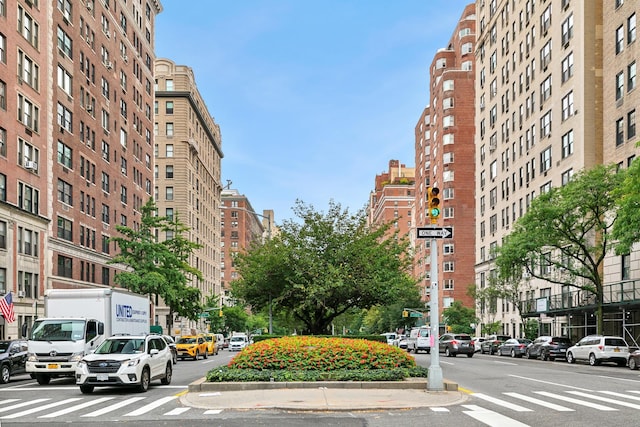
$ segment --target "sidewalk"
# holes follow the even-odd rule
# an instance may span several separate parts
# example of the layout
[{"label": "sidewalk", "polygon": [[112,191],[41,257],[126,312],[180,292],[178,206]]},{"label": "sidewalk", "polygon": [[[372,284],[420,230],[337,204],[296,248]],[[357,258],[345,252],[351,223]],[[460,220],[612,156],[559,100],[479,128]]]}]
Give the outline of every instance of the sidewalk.
[{"label": "sidewalk", "polygon": [[467,395],[457,390],[457,384],[445,381],[445,391],[428,391],[426,381],[416,379],[404,382],[324,382],[302,383],[206,383],[204,378],[191,384],[188,392],[180,397],[181,402],[186,406],[204,409],[269,409],[311,411],[353,411],[403,409],[447,406],[461,403],[467,400]]}]

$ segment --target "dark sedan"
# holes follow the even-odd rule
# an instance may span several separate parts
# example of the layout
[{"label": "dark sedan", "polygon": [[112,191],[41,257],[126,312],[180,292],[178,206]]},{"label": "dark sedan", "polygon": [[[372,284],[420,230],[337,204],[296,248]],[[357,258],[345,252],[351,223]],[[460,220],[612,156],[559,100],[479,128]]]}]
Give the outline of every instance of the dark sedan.
[{"label": "dark sedan", "polygon": [[632,370],[636,370],[640,368],[640,350],[636,350],[631,353],[630,353],[628,361],[628,367]]},{"label": "dark sedan", "polygon": [[531,344],[531,340],[527,339],[516,339],[512,338],[507,340],[498,347],[497,353],[501,356],[508,355],[514,358],[521,357],[525,354],[527,347]]},{"label": "dark sedan", "polygon": [[25,373],[25,367],[27,356],[27,341],[21,340],[4,340],[0,342],[0,383],[4,384],[9,382],[12,375],[21,374]]},{"label": "dark sedan", "polygon": [[572,346],[572,344],[568,337],[546,336],[540,336],[529,346],[525,355],[528,358],[539,358],[542,360],[549,360],[553,361],[557,358],[565,359],[567,349]]},{"label": "dark sedan", "polygon": [[454,334],[448,333],[441,336],[439,342],[439,352],[444,352],[447,357],[454,357],[458,354],[466,354],[469,358],[474,356],[475,348],[470,335],[464,334]]}]

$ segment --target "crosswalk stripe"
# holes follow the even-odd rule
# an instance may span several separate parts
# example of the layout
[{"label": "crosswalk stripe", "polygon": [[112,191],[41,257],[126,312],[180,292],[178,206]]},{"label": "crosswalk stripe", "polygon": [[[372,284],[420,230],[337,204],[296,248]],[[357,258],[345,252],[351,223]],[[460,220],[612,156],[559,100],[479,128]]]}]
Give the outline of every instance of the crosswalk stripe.
[{"label": "crosswalk stripe", "polygon": [[118,402],[105,408],[87,414],[81,416],[85,417],[97,417],[113,411],[119,409],[128,405],[144,399],[144,397],[134,397],[123,401]]},{"label": "crosswalk stripe", "polygon": [[221,413],[223,411],[220,409],[217,409],[213,410],[206,410],[204,413],[204,415],[216,415]]},{"label": "crosswalk stripe", "polygon": [[489,410],[476,405],[461,405],[470,410],[466,411],[463,411],[463,413],[491,427],[529,427],[528,425],[494,411]]},{"label": "crosswalk stripe", "polygon": [[[49,398],[40,398],[42,399],[37,399],[16,404],[1,408],[0,407],[0,412],[6,412],[11,410],[20,408],[34,404],[50,400]],[[11,399],[14,400],[20,400],[18,399]]]},{"label": "crosswalk stripe", "polygon": [[113,399],[113,397],[103,397],[98,399],[92,400],[73,406],[45,415],[41,416],[37,418],[53,418],[73,412],[82,409]]},{"label": "crosswalk stripe", "polygon": [[593,395],[577,391],[568,391],[568,393],[595,400],[631,408],[636,409],[640,409],[640,405],[628,402],[613,399],[596,395]]},{"label": "crosswalk stripe", "polygon": [[581,400],[548,392],[542,391],[535,391],[534,393],[549,397],[583,406],[592,407],[590,408],[597,409],[603,411],[617,411],[617,409],[602,405],[597,404],[592,402],[588,402]]},{"label": "crosswalk stripe", "polygon": [[513,392],[504,392],[505,395],[515,398],[519,399],[551,409],[564,412],[575,411],[574,409],[569,408],[559,405],[541,400],[534,397],[528,396]]},{"label": "crosswalk stripe", "polygon": [[64,400],[58,402],[54,402],[43,406],[41,406],[13,414],[0,417],[0,418],[5,419],[11,419],[20,417],[42,411],[59,406],[65,405],[72,402],[77,401],[82,399],[80,398],[72,398]]},{"label": "crosswalk stripe", "polygon": [[430,409],[434,412],[449,412],[451,411],[447,408],[443,407],[433,407]]},{"label": "crosswalk stripe", "polygon": [[[606,394],[614,396],[632,400],[640,401],[640,397],[633,396],[623,393],[616,392],[610,391],[600,391],[600,393]],[[633,391],[628,391],[631,392]]]},{"label": "crosswalk stripe", "polygon": [[182,407],[180,408],[175,408],[172,410],[162,415],[168,416],[179,415],[191,409],[188,407]]},{"label": "crosswalk stripe", "polygon": [[0,400],[0,405],[2,405],[13,402],[20,400],[18,399],[6,399],[4,400]]},{"label": "crosswalk stripe", "polygon": [[640,394],[640,391],[633,390],[628,392],[631,392],[629,393]]},{"label": "crosswalk stripe", "polygon": [[531,409],[515,404],[506,401],[490,396],[480,393],[473,393],[472,396],[480,398],[487,401],[506,408],[519,412],[528,412],[532,411]]},{"label": "crosswalk stripe", "polygon": [[176,399],[176,396],[168,396],[153,402],[142,407],[136,410],[129,413],[125,414],[125,416],[137,416],[142,415],[166,403]]}]

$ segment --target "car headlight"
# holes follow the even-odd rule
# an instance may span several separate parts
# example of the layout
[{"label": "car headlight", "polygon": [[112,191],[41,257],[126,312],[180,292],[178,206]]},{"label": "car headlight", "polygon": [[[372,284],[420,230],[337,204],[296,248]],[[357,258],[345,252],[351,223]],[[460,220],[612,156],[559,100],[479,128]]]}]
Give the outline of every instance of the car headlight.
[{"label": "car headlight", "polygon": [[77,365],[78,368],[84,368],[86,364],[86,363],[83,359],[79,361]]},{"label": "car headlight", "polygon": [[134,359],[132,359],[128,361],[126,366],[128,367],[132,367],[136,366],[140,363],[140,359],[138,358]]},{"label": "car headlight", "polygon": [[84,356],[84,352],[78,352],[72,354],[69,360],[71,362],[79,362],[82,358]]},{"label": "car headlight", "polygon": [[36,354],[34,353],[28,353],[27,356],[27,361],[30,362],[38,362],[38,358]]}]

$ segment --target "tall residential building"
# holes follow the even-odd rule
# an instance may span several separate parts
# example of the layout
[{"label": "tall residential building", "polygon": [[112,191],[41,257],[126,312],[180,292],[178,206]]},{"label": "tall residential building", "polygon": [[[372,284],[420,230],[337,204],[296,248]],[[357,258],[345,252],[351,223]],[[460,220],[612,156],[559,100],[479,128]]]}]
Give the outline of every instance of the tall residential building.
[{"label": "tall residential building", "polygon": [[[158,59],[155,64],[155,103],[154,107],[155,163],[154,169],[155,183],[154,196],[160,215],[175,217],[190,229],[186,238],[202,246],[194,251],[189,262],[203,273],[203,279],[191,284],[202,292],[202,303],[209,296],[222,294],[220,267],[221,259],[221,178],[222,140],[220,128],[211,115],[197,87],[193,70],[186,66],[178,65],[167,59]],[[185,319],[168,319],[169,309],[157,300],[156,324],[166,326],[177,320],[181,328],[196,327]],[[161,240],[172,236],[160,236]]]},{"label": "tall residential building", "polygon": [[225,305],[234,305],[230,293],[230,283],[239,277],[234,264],[234,260],[241,251],[249,249],[253,242],[271,238],[277,232],[274,221],[274,210],[263,210],[262,214],[257,213],[246,196],[233,189],[224,189],[221,195],[221,238],[221,280],[222,284],[221,303]]},{"label": "tall residential building", "polygon": [[412,231],[412,214],[415,197],[415,167],[408,168],[397,160],[389,160],[388,171],[375,176],[375,188],[370,194],[368,209],[368,224],[380,224],[392,222],[392,226],[388,231],[388,237],[397,232],[402,236],[406,236]]},{"label": "tall residential building", "polygon": [[30,325],[34,317],[43,314],[43,295],[46,288],[75,288],[112,285],[116,267],[107,264],[116,248],[107,239],[115,235],[117,223],[135,227],[140,215],[139,209],[150,196],[153,177],[152,125],[154,41],[155,16],[163,10],[159,1],[61,1],[19,0],[0,2],[0,292],[13,292],[17,322],[0,326],[0,337],[17,336],[22,324]]},{"label": "tall residential building", "polygon": [[[436,187],[440,190],[441,214],[435,227],[452,226],[454,231],[453,238],[438,239],[438,272],[439,306],[441,310],[449,306],[455,301],[460,301],[467,307],[474,307],[474,300],[468,293],[468,289],[474,282],[474,237],[475,221],[474,184],[475,180],[474,167],[474,83],[476,27],[475,3],[465,7],[447,46],[436,53],[429,70],[430,99],[415,128],[416,181],[415,216],[414,223],[416,227],[432,226],[428,212],[428,188]],[[415,273],[425,300],[430,299],[431,239],[419,239],[415,238]]]},{"label": "tall residential building", "polygon": [[[573,174],[603,162],[603,104],[613,117],[626,117],[631,105],[617,110],[613,105],[613,75],[603,69],[603,45],[612,49],[615,32],[602,26],[602,1],[538,0],[514,1],[478,0],[477,8],[479,28],[476,52],[476,164],[476,285],[484,290],[495,273],[493,261],[494,253],[516,220],[524,214],[533,199],[551,188],[565,185]],[[569,335],[573,329],[578,333],[591,332],[585,323],[590,322],[587,309],[577,308],[574,312],[545,310],[538,312],[534,308],[533,313],[524,313],[540,317],[540,334]],[[502,333],[520,337],[523,333],[518,311],[511,302],[492,299],[481,303],[477,311],[483,325],[498,320],[502,325]],[[546,299],[572,291],[544,281],[525,278],[522,300]],[[603,97],[603,82],[611,93]],[[621,15],[615,19],[622,26],[623,20]],[[606,1],[607,7],[613,8],[613,1]],[[613,123],[606,123],[605,128],[612,129]]]}]

